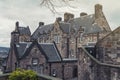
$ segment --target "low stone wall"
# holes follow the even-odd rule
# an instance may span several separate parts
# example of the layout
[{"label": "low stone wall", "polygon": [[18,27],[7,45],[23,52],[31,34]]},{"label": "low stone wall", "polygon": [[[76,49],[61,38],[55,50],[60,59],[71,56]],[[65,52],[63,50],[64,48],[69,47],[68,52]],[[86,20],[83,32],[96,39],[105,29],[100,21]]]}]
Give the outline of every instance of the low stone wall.
[{"label": "low stone wall", "polygon": [[0,80],[8,80],[9,74],[10,73],[5,73],[7,74],[0,74]]},{"label": "low stone wall", "polygon": [[[37,77],[38,75],[38,80],[63,80],[61,79],[49,76],[42,75],[38,74]],[[1,74],[0,76],[0,80],[8,80],[9,74],[9,73],[5,74]]]},{"label": "low stone wall", "polygon": [[109,64],[103,63],[99,61],[88,53],[85,49],[85,47],[84,49],[83,47],[79,49],[79,53],[78,56],[79,54],[78,67],[78,79],[81,80],[120,80],[120,66],[118,65]]},{"label": "low stone wall", "polygon": [[62,79],[49,76],[43,75],[38,74],[38,80],[62,80]]}]

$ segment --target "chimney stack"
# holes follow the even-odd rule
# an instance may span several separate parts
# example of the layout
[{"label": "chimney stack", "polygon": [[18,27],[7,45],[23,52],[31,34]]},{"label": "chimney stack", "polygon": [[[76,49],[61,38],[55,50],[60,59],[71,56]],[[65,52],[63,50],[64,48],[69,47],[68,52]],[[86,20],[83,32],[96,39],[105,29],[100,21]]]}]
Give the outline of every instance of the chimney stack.
[{"label": "chimney stack", "polygon": [[40,26],[44,25],[44,22],[39,22],[39,26]]},{"label": "chimney stack", "polygon": [[63,20],[61,19],[63,18],[59,17],[55,19],[57,20],[55,21],[59,21],[58,22]]},{"label": "chimney stack", "polygon": [[88,13],[82,12],[81,11],[80,16],[86,16],[87,14]]},{"label": "chimney stack", "polygon": [[102,9],[102,5],[98,4],[96,4],[95,7],[95,17],[96,19],[102,16],[103,14]]},{"label": "chimney stack", "polygon": [[18,31],[19,24],[18,20],[15,25],[15,31]]},{"label": "chimney stack", "polygon": [[64,22],[68,22],[70,19],[74,18],[74,14],[68,13],[64,13]]},{"label": "chimney stack", "polygon": [[19,22],[17,20],[16,25],[16,27],[19,27]]}]

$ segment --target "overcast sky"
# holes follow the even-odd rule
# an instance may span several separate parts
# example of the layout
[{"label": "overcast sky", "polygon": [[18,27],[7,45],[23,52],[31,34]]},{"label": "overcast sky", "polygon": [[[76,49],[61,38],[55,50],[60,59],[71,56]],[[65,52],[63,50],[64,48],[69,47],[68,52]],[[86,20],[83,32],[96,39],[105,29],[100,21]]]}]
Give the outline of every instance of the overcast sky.
[{"label": "overcast sky", "polygon": [[[56,17],[63,17],[63,13],[66,12],[70,12],[75,14],[75,17],[78,17],[81,12],[85,12],[89,14],[93,14],[94,12],[94,5],[98,3],[102,5],[103,5],[103,11],[110,26],[112,30],[113,30],[119,26],[120,24],[120,4],[119,6],[120,1],[118,0],[75,0],[75,2],[74,2],[71,0],[70,2],[71,6],[75,7],[76,8],[69,7],[64,5],[60,7],[56,8],[59,14],[53,14],[50,10],[43,6],[40,6],[40,0],[0,0],[0,46],[4,46],[8,47],[10,42],[10,33],[14,30],[15,26],[15,22],[18,20],[21,26],[29,26],[32,32],[38,27],[38,23],[41,21],[46,23],[45,24],[53,23],[54,22]],[[57,0],[55,1],[60,1],[58,0]]]}]

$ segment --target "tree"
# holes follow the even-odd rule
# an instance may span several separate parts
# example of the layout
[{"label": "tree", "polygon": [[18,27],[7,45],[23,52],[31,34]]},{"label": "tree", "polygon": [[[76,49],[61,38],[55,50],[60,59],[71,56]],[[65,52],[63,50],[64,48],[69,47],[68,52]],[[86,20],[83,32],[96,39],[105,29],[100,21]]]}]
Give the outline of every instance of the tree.
[{"label": "tree", "polygon": [[48,8],[54,13],[56,13],[56,7],[60,7],[64,5],[68,6],[69,7],[74,7],[70,5],[69,2],[72,1],[76,1],[74,0],[41,0],[41,1],[40,5],[43,6],[47,7]]},{"label": "tree", "polygon": [[37,75],[34,71],[30,70],[18,69],[17,70],[12,72],[9,77],[9,80],[37,80]]}]

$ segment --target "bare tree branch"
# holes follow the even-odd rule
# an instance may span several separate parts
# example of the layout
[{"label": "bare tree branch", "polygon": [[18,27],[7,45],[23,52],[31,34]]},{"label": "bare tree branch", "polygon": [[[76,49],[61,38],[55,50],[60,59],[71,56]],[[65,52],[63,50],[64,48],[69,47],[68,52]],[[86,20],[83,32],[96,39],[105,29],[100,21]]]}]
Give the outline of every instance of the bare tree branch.
[{"label": "bare tree branch", "polygon": [[[55,14],[56,12],[57,14],[56,8],[58,7],[62,7],[63,5],[62,4],[63,2],[65,6],[66,5],[68,7],[76,8],[72,6],[68,3],[71,1],[75,1],[73,0],[41,0],[41,1],[40,5],[43,6],[48,7],[46,8],[50,9],[51,12]],[[59,2],[59,5],[55,3],[55,1]]]}]

